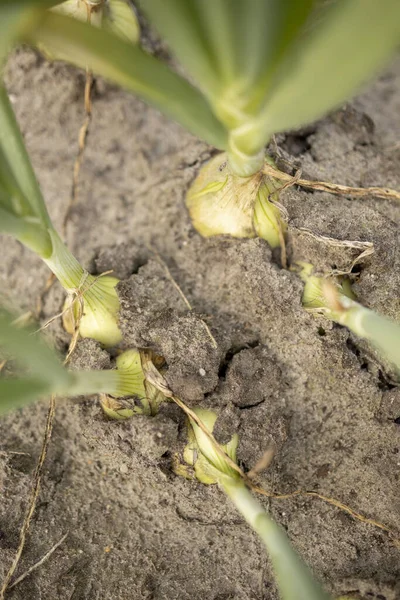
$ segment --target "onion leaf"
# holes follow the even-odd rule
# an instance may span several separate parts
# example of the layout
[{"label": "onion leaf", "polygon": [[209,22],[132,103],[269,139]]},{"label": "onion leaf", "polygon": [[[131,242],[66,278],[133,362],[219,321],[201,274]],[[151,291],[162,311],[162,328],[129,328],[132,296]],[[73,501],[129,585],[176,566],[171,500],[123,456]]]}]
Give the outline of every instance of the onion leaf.
[{"label": "onion leaf", "polygon": [[303,36],[292,48],[278,70],[262,114],[247,135],[248,148],[252,150],[262,147],[273,133],[300,126],[319,118],[351,96],[361,84],[383,67],[400,43],[400,0],[337,0],[321,15],[319,20],[308,34]]},{"label": "onion leaf", "polygon": [[38,45],[42,44],[55,55],[67,56],[71,62],[84,68],[88,66],[95,72],[135,93],[198,136],[218,148],[225,149],[227,145],[227,131],[214,115],[206,99],[201,92],[167,66],[138,47],[129,43],[106,31],[102,31],[70,18],[48,12],[44,15],[40,24],[26,36],[26,42]]},{"label": "onion leaf", "polygon": [[3,309],[0,309],[0,346],[5,347],[10,354],[20,363],[32,370],[36,379],[42,381],[51,388],[53,385],[57,389],[68,386],[72,381],[72,376],[64,369],[53,350],[49,348],[42,339],[33,334],[33,330],[19,328],[13,324],[12,316]]},{"label": "onion leaf", "polygon": [[6,91],[4,87],[0,85],[0,159],[4,165],[6,162],[6,167],[17,184],[25,200],[26,205],[31,207],[31,215],[38,217],[45,226],[51,226],[50,219],[35,175],[27,152]]}]

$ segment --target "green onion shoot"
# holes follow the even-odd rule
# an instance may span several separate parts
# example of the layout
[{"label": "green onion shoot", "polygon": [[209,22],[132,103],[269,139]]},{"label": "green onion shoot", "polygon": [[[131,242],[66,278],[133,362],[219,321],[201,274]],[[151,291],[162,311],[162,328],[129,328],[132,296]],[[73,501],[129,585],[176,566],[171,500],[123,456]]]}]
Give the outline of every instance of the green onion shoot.
[{"label": "green onion shoot", "polygon": [[301,271],[300,275],[305,283],[302,300],[303,307],[308,311],[321,313],[326,317],[346,327],[357,336],[368,341],[395,367],[396,371],[400,373],[400,324],[393,321],[363,306],[356,301],[346,281],[340,282],[319,277],[312,274],[313,268],[310,264],[300,263]]},{"label": "green onion shoot", "polygon": [[[247,522],[259,536],[266,548],[270,557],[279,590],[282,600],[329,600],[327,596],[313,576],[308,568],[294,549],[284,531],[268,514],[263,507],[254,497],[239,473],[221,456],[208,436],[194,421],[190,420],[188,435],[188,443],[184,451],[183,457],[186,463],[194,468],[194,472],[197,479],[204,484],[218,484],[226,494]],[[212,433],[217,417],[215,412],[195,407],[194,411],[208,431]],[[236,433],[227,445],[221,447],[232,461],[237,462],[236,453],[239,439]]]}]

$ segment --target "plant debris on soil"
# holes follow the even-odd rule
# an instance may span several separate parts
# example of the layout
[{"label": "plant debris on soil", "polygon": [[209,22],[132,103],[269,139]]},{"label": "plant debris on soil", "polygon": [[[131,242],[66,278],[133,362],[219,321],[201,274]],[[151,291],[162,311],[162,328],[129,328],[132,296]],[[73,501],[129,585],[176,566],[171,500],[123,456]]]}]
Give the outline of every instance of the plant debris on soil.
[{"label": "plant debris on soil", "polygon": [[[371,347],[337,325],[305,312],[301,305],[302,283],[294,271],[281,269],[278,258],[262,239],[201,238],[192,228],[184,203],[185,191],[212,149],[133,97],[96,78],[91,126],[80,174],[79,194],[67,227],[67,245],[93,274],[111,270],[120,278],[121,322],[125,345],[152,349],[166,357],[168,385],[186,404],[216,409],[220,415],[214,434],[224,444],[236,430],[240,438],[238,457],[241,468],[249,471],[272,445],[275,449],[274,461],[259,478],[264,489],[284,493],[307,489],[334,498],[393,530],[394,536],[357,519],[315,497],[296,496],[286,499],[265,499],[265,506],[287,531],[294,545],[332,594],[364,599],[395,600],[400,597],[400,548],[394,542],[399,533],[400,393],[396,376]],[[68,532],[67,538],[42,565],[6,594],[12,600],[175,600],[276,600],[277,594],[263,545],[217,488],[175,476],[172,464],[186,444],[186,418],[176,405],[166,402],[154,419],[140,416],[124,422],[106,420],[95,397],[70,400],[58,399],[53,435],[44,469],[41,492],[17,575],[27,570]],[[279,198],[288,211],[288,259],[292,266],[298,259],[313,263],[321,274],[349,268],[359,302],[400,321],[400,264],[399,241],[400,202],[374,198],[349,198],[291,186]],[[280,169],[294,175],[300,167],[304,178],[357,186],[383,186],[400,190],[400,62],[396,62],[355,100],[307,129],[279,135],[270,148]],[[85,74],[60,63],[49,63],[32,51],[18,50],[9,60],[6,82],[52,218],[60,229],[69,198],[78,132],[84,117],[82,98]],[[0,582],[13,560],[46,421],[47,404],[44,400],[0,420]],[[34,310],[49,273],[44,265],[16,241],[3,237],[0,270],[2,296],[22,310]],[[114,360],[93,341],[79,341],[70,363],[75,368],[106,368]],[[56,283],[45,296],[40,318],[43,323],[62,310],[63,292]],[[70,341],[57,320],[47,328],[55,346],[64,354]],[[374,251],[353,265],[359,251],[345,244],[330,244],[326,239],[372,243]]]}]

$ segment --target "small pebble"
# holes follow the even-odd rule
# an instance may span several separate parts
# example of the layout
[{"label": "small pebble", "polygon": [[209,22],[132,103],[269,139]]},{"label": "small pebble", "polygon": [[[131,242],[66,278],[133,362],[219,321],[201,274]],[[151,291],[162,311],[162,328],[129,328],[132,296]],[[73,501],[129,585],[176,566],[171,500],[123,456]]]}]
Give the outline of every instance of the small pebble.
[{"label": "small pebble", "polygon": [[203,378],[206,374],[206,371],[202,368],[199,369],[199,373]]},{"label": "small pebble", "polygon": [[128,466],[126,464],[122,464],[120,467],[120,473],[125,474],[129,473],[128,472]]}]

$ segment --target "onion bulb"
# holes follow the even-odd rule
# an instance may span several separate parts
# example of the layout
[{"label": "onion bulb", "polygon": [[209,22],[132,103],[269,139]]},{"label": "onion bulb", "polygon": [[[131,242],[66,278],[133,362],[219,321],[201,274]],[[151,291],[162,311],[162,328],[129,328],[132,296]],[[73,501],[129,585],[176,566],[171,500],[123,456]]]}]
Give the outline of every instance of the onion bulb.
[{"label": "onion bulb", "polygon": [[219,154],[214,157],[203,167],[187,193],[186,203],[194,226],[199,233],[205,237],[225,234],[241,238],[249,238],[260,237],[266,240],[273,249],[282,246],[286,229],[286,224],[276,203],[278,199],[279,182],[259,171],[248,177],[240,177],[232,171],[226,154]]}]

